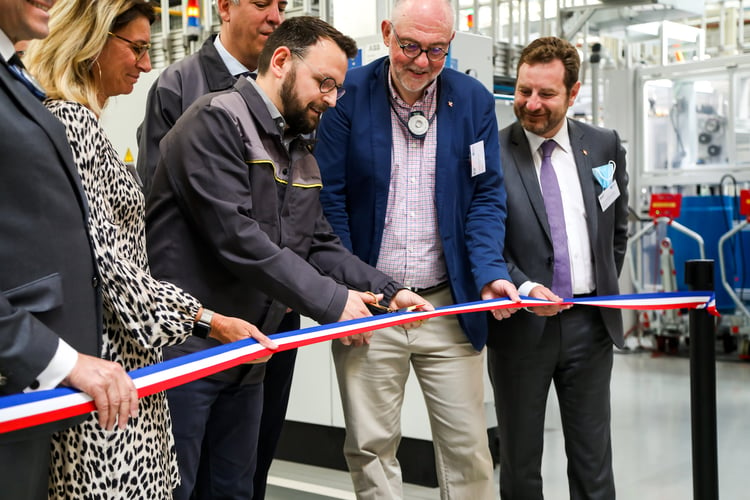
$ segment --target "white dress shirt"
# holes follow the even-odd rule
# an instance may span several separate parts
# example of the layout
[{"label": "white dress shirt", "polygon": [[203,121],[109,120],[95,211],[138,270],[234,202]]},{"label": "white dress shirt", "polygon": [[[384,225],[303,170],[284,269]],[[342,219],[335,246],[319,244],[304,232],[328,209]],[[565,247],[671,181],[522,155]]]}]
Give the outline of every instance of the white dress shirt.
[{"label": "white dress shirt", "polygon": [[[558,180],[563,204],[569,254],[570,258],[571,280],[574,295],[589,293],[595,291],[595,282],[593,258],[587,224],[587,217],[577,168],[569,137],[567,119],[557,134],[551,138],[558,144],[553,151],[551,158],[552,165]],[[541,144],[548,139],[524,130],[528,140],[538,180],[542,161]],[[528,295],[533,288],[540,284],[530,281],[522,284],[518,291],[523,295]]]}]

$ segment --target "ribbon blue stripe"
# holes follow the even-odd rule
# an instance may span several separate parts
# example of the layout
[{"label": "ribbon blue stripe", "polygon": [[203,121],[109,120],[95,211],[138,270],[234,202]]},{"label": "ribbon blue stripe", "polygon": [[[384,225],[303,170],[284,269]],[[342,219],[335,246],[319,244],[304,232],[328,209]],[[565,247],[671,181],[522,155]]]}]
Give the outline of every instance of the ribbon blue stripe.
[{"label": "ribbon blue stripe", "polygon": [[[178,366],[212,357],[221,354],[254,345],[259,343],[254,339],[248,338],[234,343],[220,345],[149,366],[130,371],[131,378],[136,379],[161,372]],[[576,299],[566,299],[565,302],[589,302],[593,301],[606,302],[627,300],[672,299],[709,295],[713,298],[712,291],[695,291],[693,292],[650,293],[606,296]],[[41,401],[47,400],[78,393],[74,388],[60,387],[55,389],[26,393],[17,394],[0,397],[0,409]],[[303,335],[312,334],[331,328],[343,328],[352,327],[371,322],[375,319],[381,319],[381,315],[361,318],[324,325],[317,325],[297,330],[268,335],[272,340],[280,340]],[[478,305],[489,306],[498,303],[508,302],[506,298],[495,299],[445,306],[436,308],[436,312],[467,308]],[[401,311],[387,314],[390,319],[406,314],[410,315],[414,312]],[[522,296],[522,300],[540,300]]]}]

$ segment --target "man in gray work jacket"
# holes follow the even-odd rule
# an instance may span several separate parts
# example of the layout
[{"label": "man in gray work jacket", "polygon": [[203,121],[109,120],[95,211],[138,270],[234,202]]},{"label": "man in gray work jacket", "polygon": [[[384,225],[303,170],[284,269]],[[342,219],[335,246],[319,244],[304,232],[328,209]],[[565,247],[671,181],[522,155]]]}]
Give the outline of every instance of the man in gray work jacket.
[{"label": "man in gray work jacket", "polygon": [[[266,0],[262,2],[231,0],[217,0],[217,8],[221,23],[219,35],[208,38],[199,51],[171,65],[161,73],[149,92],[145,117],[138,131],[139,149],[137,163],[138,173],[143,183],[144,194],[148,195],[151,188],[153,175],[159,160],[159,144],[161,140],[190,105],[203,95],[231,88],[238,78],[256,70],[260,53],[269,35],[283,22],[288,0]],[[254,365],[255,377],[264,378],[265,400],[258,451],[255,487],[255,500],[264,499],[266,478],[274,455],[285,417],[296,354],[296,349],[276,354],[266,365]],[[298,329],[299,324],[295,317],[289,316],[279,331]]]},{"label": "man in gray work jacket", "polygon": [[[323,324],[370,315],[366,305],[374,300],[366,291],[382,294],[384,303],[396,308],[425,303],[420,297],[352,255],[341,244],[322,213],[319,197],[321,182],[319,169],[302,134],[312,132],[326,108],[335,106],[347,68],[347,56],[352,57],[357,48],[353,41],[317,18],[299,17],[286,21],[271,35],[260,57],[258,80],[240,78],[231,90],[202,97],[185,112],[161,143],[161,157],[147,205],[147,241],[153,275],[174,283],[199,298],[203,303],[256,324],[267,334],[277,332],[284,316],[303,314]],[[188,498],[194,490],[200,498],[250,498],[252,471],[262,397],[255,384],[243,384],[241,380],[216,380],[209,377],[168,391],[182,483],[174,498]],[[182,345],[185,351],[205,348],[211,339],[194,338]],[[360,344],[367,340],[361,334],[348,341]]]}]

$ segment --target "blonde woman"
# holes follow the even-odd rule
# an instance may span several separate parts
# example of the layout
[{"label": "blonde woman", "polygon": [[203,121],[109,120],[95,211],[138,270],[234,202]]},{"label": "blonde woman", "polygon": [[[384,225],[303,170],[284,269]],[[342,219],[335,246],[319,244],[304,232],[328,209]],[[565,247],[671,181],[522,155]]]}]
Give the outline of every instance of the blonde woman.
[{"label": "blonde woman", "polygon": [[[32,42],[26,54],[27,64],[48,93],[47,108],[63,122],[90,206],[91,215],[89,225],[102,278],[104,317],[103,358],[121,363],[128,370],[154,364],[162,360],[161,347],[185,341],[197,324],[211,315],[198,301],[175,286],[153,279],[149,274],[145,245],[143,197],[135,178],[120,160],[97,120],[109,97],[130,93],[140,74],[151,70],[149,54],[150,26],[155,17],[153,6],[144,0],[59,0],[50,12],[50,34],[45,40]],[[107,430],[99,426],[93,414],[84,423],[54,435],[50,476],[50,498],[96,499],[171,498],[171,492],[179,480],[169,414],[164,393],[142,398],[138,416],[124,429]],[[209,335],[219,343],[253,336],[269,348],[276,347],[251,324],[242,320],[214,314],[208,323]]]}]

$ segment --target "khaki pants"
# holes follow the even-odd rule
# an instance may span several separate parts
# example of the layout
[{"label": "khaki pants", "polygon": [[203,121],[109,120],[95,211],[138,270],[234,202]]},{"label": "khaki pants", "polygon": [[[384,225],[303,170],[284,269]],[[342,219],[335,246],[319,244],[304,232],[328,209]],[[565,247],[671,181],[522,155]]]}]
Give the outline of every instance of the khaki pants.
[{"label": "khaki pants", "polygon": [[[345,346],[335,339],[332,349],[343,405],[347,433],[344,452],[358,499],[399,499],[403,498],[401,472],[396,456],[401,434],[401,411],[405,386],[411,367],[415,372],[424,396],[429,416],[436,459],[436,468],[442,499],[494,499],[493,466],[489,451],[483,402],[483,387],[484,351],[476,352],[460,328],[456,316],[444,316],[426,321],[421,327],[406,332],[399,326],[376,331],[367,346],[358,347]],[[451,303],[450,290],[446,288],[424,297],[437,307]]]}]

